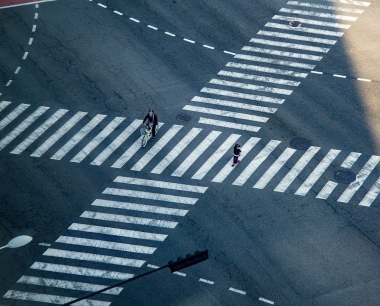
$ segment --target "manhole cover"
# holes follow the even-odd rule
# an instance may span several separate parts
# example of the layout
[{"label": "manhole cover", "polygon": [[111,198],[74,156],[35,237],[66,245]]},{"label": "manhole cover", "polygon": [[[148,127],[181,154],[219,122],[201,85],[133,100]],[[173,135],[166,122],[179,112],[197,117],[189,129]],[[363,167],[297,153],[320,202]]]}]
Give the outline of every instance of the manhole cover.
[{"label": "manhole cover", "polygon": [[356,179],[356,174],[350,171],[337,171],[334,176],[334,177],[338,182],[346,184],[349,184],[355,181]]},{"label": "manhole cover", "polygon": [[290,21],[289,24],[290,26],[295,27],[300,27],[301,26],[301,22],[297,21]]},{"label": "manhole cover", "polygon": [[311,146],[311,142],[309,140],[302,138],[296,138],[292,140],[291,140],[290,144],[294,149],[301,150],[306,150]]},{"label": "manhole cover", "polygon": [[187,114],[182,113],[182,114],[177,115],[176,118],[177,120],[182,122],[187,121],[189,121],[191,118],[191,116]]}]

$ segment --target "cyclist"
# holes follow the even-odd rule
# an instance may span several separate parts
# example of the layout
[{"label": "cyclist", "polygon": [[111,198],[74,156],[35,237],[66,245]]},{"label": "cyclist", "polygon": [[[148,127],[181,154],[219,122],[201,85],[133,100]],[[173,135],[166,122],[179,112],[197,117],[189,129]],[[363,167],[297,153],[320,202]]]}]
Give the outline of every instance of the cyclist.
[{"label": "cyclist", "polygon": [[[156,127],[158,123],[158,119],[156,114],[154,113],[153,109],[150,109],[149,108],[148,113],[143,120],[143,124],[148,125],[152,128],[152,141],[155,137],[156,133]],[[144,123],[148,120],[147,124]]]}]

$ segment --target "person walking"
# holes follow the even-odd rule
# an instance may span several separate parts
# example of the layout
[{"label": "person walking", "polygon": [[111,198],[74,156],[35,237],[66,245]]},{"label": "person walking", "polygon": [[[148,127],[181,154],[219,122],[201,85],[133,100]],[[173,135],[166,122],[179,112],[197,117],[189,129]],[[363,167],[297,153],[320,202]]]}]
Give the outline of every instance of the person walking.
[{"label": "person walking", "polygon": [[241,148],[240,150],[241,146],[238,144],[237,143],[234,147],[233,160],[232,166],[234,167],[236,164],[240,162],[240,160],[238,159],[241,154]]},{"label": "person walking", "polygon": [[153,109],[149,109],[147,114],[143,120],[143,123],[144,125],[147,120],[149,125],[152,129],[152,140],[154,140],[156,135],[156,127],[158,123],[158,118],[156,114],[154,113]]}]

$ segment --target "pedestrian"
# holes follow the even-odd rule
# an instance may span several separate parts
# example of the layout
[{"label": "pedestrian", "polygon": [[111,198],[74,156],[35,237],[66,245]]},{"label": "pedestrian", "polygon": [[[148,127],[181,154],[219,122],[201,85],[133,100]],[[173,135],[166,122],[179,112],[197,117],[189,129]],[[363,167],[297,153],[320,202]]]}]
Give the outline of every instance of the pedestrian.
[{"label": "pedestrian", "polygon": [[158,124],[158,118],[156,114],[154,113],[153,109],[149,109],[147,114],[143,120],[144,125],[147,120],[148,124],[152,129],[152,140],[154,140],[156,135],[156,127]]},{"label": "pedestrian", "polygon": [[241,148],[240,150],[241,146],[238,144],[237,143],[234,147],[233,158],[233,162],[232,166],[234,167],[236,164],[240,162],[240,160],[238,159],[241,154]]}]

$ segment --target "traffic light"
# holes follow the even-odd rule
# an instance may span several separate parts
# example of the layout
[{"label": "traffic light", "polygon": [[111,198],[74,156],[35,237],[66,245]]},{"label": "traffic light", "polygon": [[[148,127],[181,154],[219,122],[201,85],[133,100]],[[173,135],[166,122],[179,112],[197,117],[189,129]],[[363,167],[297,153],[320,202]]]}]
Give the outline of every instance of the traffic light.
[{"label": "traffic light", "polygon": [[205,250],[203,251],[197,251],[193,254],[187,254],[186,257],[178,257],[177,261],[169,261],[168,263],[169,269],[170,267],[171,272],[179,271],[180,270],[199,263],[208,259],[209,258],[208,251],[209,250]]}]

